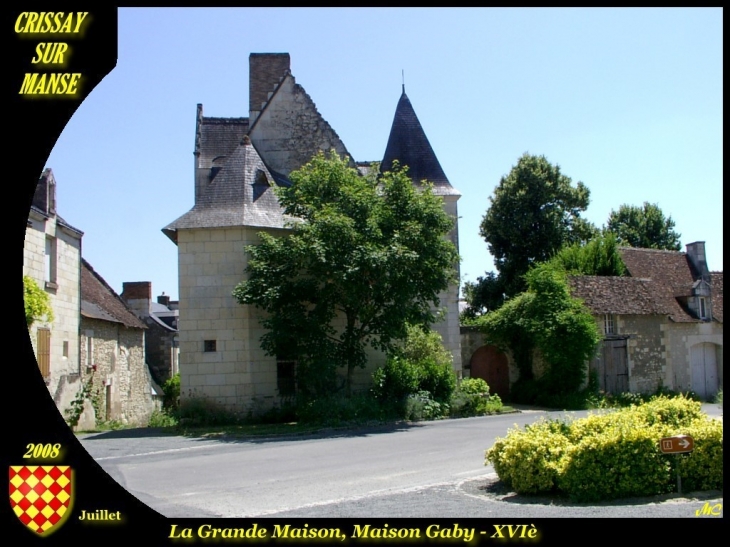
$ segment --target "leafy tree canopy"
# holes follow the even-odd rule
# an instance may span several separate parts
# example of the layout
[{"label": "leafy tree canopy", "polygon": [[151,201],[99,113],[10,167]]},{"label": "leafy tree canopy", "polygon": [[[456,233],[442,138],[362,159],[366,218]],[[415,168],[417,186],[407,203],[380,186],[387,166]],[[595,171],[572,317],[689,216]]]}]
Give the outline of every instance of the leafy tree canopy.
[{"label": "leafy tree canopy", "polygon": [[607,276],[622,276],[626,274],[626,268],[619,252],[616,236],[609,231],[583,244],[576,243],[562,248],[549,262],[554,265],[561,268],[572,275]]},{"label": "leafy tree canopy", "polygon": [[336,389],[336,372],[341,366],[346,369],[346,387],[349,394],[353,370],[366,364],[366,345],[392,352],[397,341],[406,337],[406,324],[430,325],[437,319],[434,311],[440,304],[438,294],[456,281],[455,266],[459,258],[455,246],[445,237],[454,226],[454,220],[444,212],[441,199],[433,194],[428,184],[418,191],[408,177],[407,168],[394,164],[393,169],[381,175],[361,176],[333,152],[328,157],[320,153],[306,165],[290,174],[291,187],[276,190],[285,213],[295,219],[288,235],[277,237],[264,233],[259,234],[262,244],[245,248],[248,254],[247,278],[235,288],[233,295],[240,303],[254,305],[266,312],[261,324],[267,329],[260,342],[268,354],[297,359],[300,395],[313,396]]},{"label": "leafy tree canopy", "polygon": [[462,293],[468,305],[461,314],[460,318],[461,324],[467,324],[471,323],[478,317],[490,311],[498,309],[504,302],[504,280],[494,272],[488,272],[483,276],[478,277],[476,282],[465,282],[462,288]]},{"label": "leafy tree canopy", "polygon": [[23,276],[24,296],[24,304],[26,323],[29,328],[37,321],[45,320],[51,323],[54,319],[53,312],[48,294],[38,286],[36,282],[29,276]]},{"label": "leafy tree canopy", "polygon": [[548,260],[564,245],[587,241],[597,233],[596,228],[580,216],[589,205],[589,190],[581,181],[573,186],[572,179],[561,173],[560,166],[550,164],[544,156],[536,156],[525,153],[518,161],[507,176],[503,177],[490,200],[491,204],[480,225],[480,234],[488,244],[488,248],[495,260],[495,265],[503,284],[505,294],[509,297],[521,292],[527,287],[523,276],[533,264]]},{"label": "leafy tree canopy", "polygon": [[680,234],[674,230],[675,223],[670,216],[666,217],[658,205],[644,202],[643,206],[621,205],[618,211],[611,210],[605,230],[615,234],[620,245],[642,248],[673,250],[677,251],[681,249]]},{"label": "leafy tree canopy", "polygon": [[533,350],[538,349],[545,364],[543,375],[538,379],[541,389],[550,394],[563,394],[579,391],[586,377],[587,362],[592,356],[600,337],[594,320],[590,312],[581,302],[570,295],[565,270],[549,263],[541,263],[531,269],[526,276],[528,287],[527,291],[509,300],[498,310],[481,317],[479,321],[488,341],[512,352],[520,372],[520,380],[531,379],[533,374],[532,366]]}]

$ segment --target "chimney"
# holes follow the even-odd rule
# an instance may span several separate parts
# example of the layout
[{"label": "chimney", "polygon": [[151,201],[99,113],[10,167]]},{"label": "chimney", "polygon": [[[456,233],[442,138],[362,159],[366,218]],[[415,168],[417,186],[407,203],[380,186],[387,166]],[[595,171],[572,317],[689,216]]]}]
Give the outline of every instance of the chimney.
[{"label": "chimney", "polygon": [[170,303],[170,299],[169,295],[165,295],[164,290],[163,293],[157,297],[157,303],[165,306],[169,308]]},{"label": "chimney", "polygon": [[149,316],[151,293],[151,282],[144,281],[142,282],[124,282],[121,297],[132,311],[139,317],[143,319]]},{"label": "chimney", "polygon": [[41,175],[36,187],[32,201],[32,205],[44,212],[46,215],[53,216],[56,214],[55,194],[55,180],[51,168],[46,168]]},{"label": "chimney", "polygon": [[696,279],[701,279],[710,283],[710,275],[705,252],[705,241],[698,241],[686,245],[687,256],[691,264]]},{"label": "chimney", "polygon": [[251,126],[262,109],[262,105],[268,101],[270,93],[280,81],[290,70],[290,57],[288,53],[251,53],[249,59],[249,114]]}]

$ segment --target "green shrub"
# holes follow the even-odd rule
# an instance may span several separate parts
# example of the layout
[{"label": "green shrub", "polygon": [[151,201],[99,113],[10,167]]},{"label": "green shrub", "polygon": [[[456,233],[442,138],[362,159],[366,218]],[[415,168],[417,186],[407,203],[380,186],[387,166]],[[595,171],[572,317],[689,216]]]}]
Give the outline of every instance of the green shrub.
[{"label": "green shrub", "polygon": [[682,396],[677,397],[657,396],[645,403],[636,407],[636,411],[640,413],[647,425],[653,425],[657,423],[669,425],[677,427],[687,426],[704,416],[701,409],[701,403]]},{"label": "green shrub", "polygon": [[450,362],[446,363],[438,362],[432,358],[426,358],[418,363],[419,371],[419,391],[428,391],[434,400],[444,404],[448,403],[456,387],[456,378]]},{"label": "green shrub", "polygon": [[409,395],[406,401],[404,415],[405,419],[413,421],[432,420],[440,419],[448,416],[449,412],[449,405],[435,400],[428,391],[420,391],[416,393]]},{"label": "green shrub", "polygon": [[[542,493],[556,489],[577,501],[593,501],[635,496],[646,496],[672,492],[676,487],[676,466],[679,465],[684,490],[723,489],[723,465],[722,424],[703,415],[699,403],[686,398],[658,396],[645,403],[572,421],[542,420],[521,430],[517,428],[510,430],[506,438],[500,438],[486,453],[485,464],[492,463],[500,479],[519,493]],[[696,448],[688,455],[676,456],[662,453],[659,444],[661,438],[680,434],[692,435]]]},{"label": "green shrub", "polygon": [[456,386],[456,378],[452,368],[451,354],[444,348],[440,335],[432,331],[424,332],[420,327],[408,326],[407,337],[402,346],[391,354],[384,366],[376,370],[373,376],[372,394],[380,401],[386,404],[398,406],[404,411],[408,397],[427,390],[431,399],[447,407]]},{"label": "green shrub", "polygon": [[53,322],[54,318],[53,310],[50,302],[50,298],[47,292],[39,287],[37,283],[29,276],[23,276],[24,296],[24,305],[26,322],[29,329],[34,322],[44,320],[48,322]]},{"label": "green shrub", "polygon": [[402,401],[410,395],[418,391],[421,375],[417,365],[406,359],[396,356],[389,358],[384,366],[376,370],[373,375],[373,383],[372,392],[376,399],[383,401],[398,402]]},{"label": "green shrub", "polygon": [[164,396],[163,399],[163,408],[170,411],[174,411],[179,407],[180,389],[180,374],[176,373],[165,381],[162,387]]},{"label": "green shrub", "polygon": [[491,462],[500,479],[509,487],[519,493],[532,494],[550,492],[555,489],[561,458],[569,446],[568,441],[562,431],[562,425],[556,422],[543,420],[521,430],[516,428],[510,430],[506,438],[498,438],[493,446],[485,453],[485,466]]},{"label": "green shrub", "polygon": [[155,428],[159,428],[174,427],[178,425],[178,421],[177,417],[170,413],[164,410],[160,410],[156,409],[151,415],[148,423],[148,427]]},{"label": "green shrub", "polygon": [[637,426],[625,428],[619,427],[608,427],[599,433],[585,436],[567,451],[561,464],[558,482],[559,488],[576,501],[594,501],[635,496],[645,496],[671,492],[673,487],[669,458],[661,453],[657,443],[667,429],[663,427],[647,428]]},{"label": "green shrub", "polygon": [[498,411],[503,405],[501,399],[496,395],[489,395],[489,386],[484,380],[477,378],[466,378],[461,381],[454,392],[451,399],[450,406],[450,412],[453,417],[462,417],[475,416],[493,413]]},{"label": "green shrub", "polygon": [[[675,465],[679,465],[683,491],[723,490],[723,426],[721,421],[710,419],[696,421],[691,425],[682,429],[680,433],[690,435],[694,440],[694,450],[690,453],[670,458],[673,469],[677,470]],[[671,474],[676,477],[676,470]]]}]

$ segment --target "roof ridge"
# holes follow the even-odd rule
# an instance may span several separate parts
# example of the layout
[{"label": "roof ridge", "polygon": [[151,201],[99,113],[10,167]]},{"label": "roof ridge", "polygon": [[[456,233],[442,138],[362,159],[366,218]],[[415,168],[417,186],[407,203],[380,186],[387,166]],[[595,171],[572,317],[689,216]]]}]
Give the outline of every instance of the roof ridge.
[{"label": "roof ridge", "polygon": [[638,247],[624,246],[620,246],[618,250],[627,250],[647,252],[652,252],[667,253],[687,255],[685,251],[678,251],[663,249],[658,249]]},{"label": "roof ridge", "polygon": [[[126,303],[121,297],[90,264],[85,258],[81,257],[82,263],[89,271],[103,286],[106,289],[120,302],[125,310],[136,320],[143,325],[141,328],[146,328],[139,318],[131,310]],[[115,317],[119,321],[126,325],[128,322],[123,320],[123,318]],[[107,310],[104,311],[113,315]]]}]

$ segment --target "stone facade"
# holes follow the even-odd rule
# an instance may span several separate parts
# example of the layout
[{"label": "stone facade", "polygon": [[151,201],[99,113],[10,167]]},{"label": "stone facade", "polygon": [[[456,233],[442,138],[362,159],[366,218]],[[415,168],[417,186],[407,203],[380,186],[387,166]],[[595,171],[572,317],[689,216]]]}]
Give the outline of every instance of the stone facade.
[{"label": "stone facade", "polygon": [[85,382],[92,381],[91,397],[95,426],[101,422],[118,421],[124,424],[142,426],[146,425],[152,412],[161,406],[161,394],[155,391],[150,373],[145,363],[144,344],[144,330],[137,328],[128,328],[118,323],[96,319],[82,318],[80,345],[80,353],[83,365]]},{"label": "stone facade", "polygon": [[133,313],[144,322],[147,328],[145,335],[145,349],[146,361],[154,380],[158,385],[162,385],[173,375],[179,371],[179,351],[178,322],[179,313],[178,302],[171,302],[169,298],[163,294],[158,297],[156,302],[152,301],[152,293],[151,282],[124,282],[121,297]]},{"label": "stone facade", "polygon": [[95,425],[112,420],[131,425],[146,425],[153,411],[160,408],[162,392],[153,380],[146,362],[145,349],[145,324],[126,306],[124,302],[92,267],[82,258],[81,279],[81,315],[80,356],[84,382],[91,382],[92,390],[90,398],[93,409],[92,416],[85,417]]},{"label": "stone facade", "polygon": [[626,340],[621,360],[625,358],[628,389],[633,392],[652,392],[662,387],[680,391],[692,390],[705,399],[712,399],[722,386],[723,370],[723,293],[722,272],[709,272],[702,241],[687,244],[687,252],[624,248],[619,249],[631,277],[597,277],[581,276],[570,279],[573,295],[581,298],[594,313],[599,331],[604,334],[603,346]]},{"label": "stone facade", "polygon": [[[291,74],[289,54],[252,54],[249,59],[249,116],[245,118],[206,118],[198,104],[195,144],[195,204],[191,210],[162,230],[178,247],[179,281],[179,321],[181,397],[207,397],[238,411],[275,404],[283,393],[276,357],[266,355],[259,345],[263,333],[258,309],[236,303],[231,293],[244,276],[247,259],[243,246],[257,243],[259,231],[281,236],[287,232],[282,210],[271,187],[291,185],[287,177],[321,151],[335,150],[363,172],[371,162],[355,162],[336,133],[317,110],[315,104]],[[436,193],[443,197],[445,210],[456,218],[459,193],[449,184],[404,92],[397,108],[388,148],[397,159],[436,184]],[[446,347],[453,353],[455,373],[462,374],[458,317],[458,284],[441,295],[441,305],[447,308],[445,319],[434,327],[443,337]],[[369,385],[371,371],[385,361],[382,353],[370,351],[368,369],[355,371],[354,382],[363,388]],[[449,236],[458,246],[458,226]]]},{"label": "stone facade", "polygon": [[[37,322],[30,327],[29,335],[46,384],[61,414],[68,408],[81,387],[79,353],[80,291],[80,268],[82,232],[68,224],[57,214],[55,192],[56,182],[51,169],[45,169],[40,177],[30,210],[24,242],[23,274],[32,278],[49,296],[54,315],[53,323]],[[39,355],[39,345],[49,348]]]},{"label": "stone facade", "polygon": [[[687,252],[624,248],[619,249],[630,275],[626,277],[575,276],[570,279],[572,295],[581,299],[594,315],[598,332],[603,336],[595,357],[588,365],[600,375],[612,375],[599,379],[600,386],[610,391],[654,392],[661,387],[679,391],[692,390],[705,399],[712,399],[723,385],[723,272],[709,272],[702,241],[687,245]],[[483,335],[474,327],[461,327],[462,360],[469,375],[474,356],[485,348]],[[509,380],[513,384],[520,376],[511,356],[508,352]],[[538,378],[543,370],[540,355],[533,356],[533,372]]]}]

